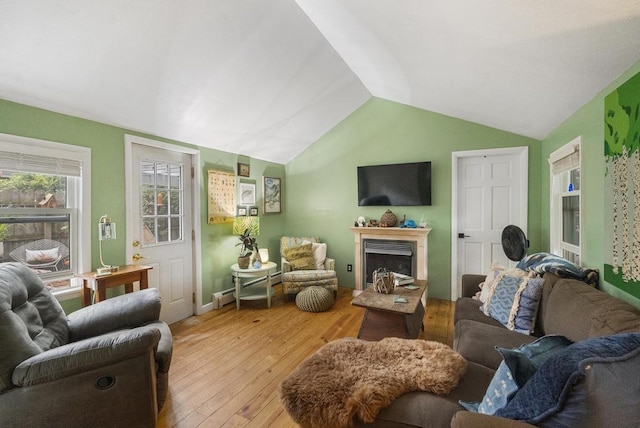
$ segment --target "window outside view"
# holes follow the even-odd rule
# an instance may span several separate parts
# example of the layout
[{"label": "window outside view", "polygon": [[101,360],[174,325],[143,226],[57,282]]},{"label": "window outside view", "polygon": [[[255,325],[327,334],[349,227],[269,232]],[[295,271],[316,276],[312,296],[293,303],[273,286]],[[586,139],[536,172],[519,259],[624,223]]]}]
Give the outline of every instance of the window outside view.
[{"label": "window outside view", "polygon": [[68,286],[68,279],[55,281],[56,278],[69,275],[73,266],[71,251],[71,236],[73,213],[67,206],[67,191],[68,177],[61,176],[0,171],[0,262],[19,262],[25,264],[44,279],[49,279],[51,287]]}]

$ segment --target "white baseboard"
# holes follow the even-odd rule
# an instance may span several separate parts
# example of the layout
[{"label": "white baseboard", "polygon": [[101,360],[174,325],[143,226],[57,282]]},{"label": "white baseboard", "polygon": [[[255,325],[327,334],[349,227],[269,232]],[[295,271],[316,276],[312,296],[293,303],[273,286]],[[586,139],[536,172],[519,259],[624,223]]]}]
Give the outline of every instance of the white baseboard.
[{"label": "white baseboard", "polygon": [[[209,310],[220,309],[225,305],[236,301],[233,295],[235,288],[231,288],[218,292],[217,292],[212,295],[212,303],[204,306],[210,306]],[[281,283],[281,272],[278,272],[271,276],[271,282],[272,286]],[[251,281],[243,285],[243,289],[245,287],[264,284],[267,281],[264,279],[256,279],[258,280]]]}]

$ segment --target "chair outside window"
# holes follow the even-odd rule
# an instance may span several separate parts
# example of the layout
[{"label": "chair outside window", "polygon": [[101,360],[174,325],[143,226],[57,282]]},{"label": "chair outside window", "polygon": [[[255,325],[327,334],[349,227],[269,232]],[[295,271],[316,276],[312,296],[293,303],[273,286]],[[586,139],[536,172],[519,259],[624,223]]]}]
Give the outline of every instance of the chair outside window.
[{"label": "chair outside window", "polygon": [[36,270],[47,270],[51,269],[58,272],[58,264],[69,257],[69,250],[67,246],[60,242],[48,239],[40,239],[22,245],[14,250],[9,254],[12,259]]}]

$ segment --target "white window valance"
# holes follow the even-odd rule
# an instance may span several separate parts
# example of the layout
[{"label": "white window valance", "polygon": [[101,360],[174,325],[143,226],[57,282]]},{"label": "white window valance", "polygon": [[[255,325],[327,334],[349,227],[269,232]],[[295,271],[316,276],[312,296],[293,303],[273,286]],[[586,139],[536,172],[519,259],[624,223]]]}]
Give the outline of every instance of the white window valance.
[{"label": "white window valance", "polygon": [[551,172],[553,175],[572,170],[578,168],[580,165],[580,155],[581,137],[578,137],[561,148],[552,153],[549,158],[549,163],[551,168]]},{"label": "white window valance", "polygon": [[82,164],[79,160],[29,154],[4,151],[0,151],[0,170],[9,171],[37,173],[64,176],[81,177],[82,168]]}]

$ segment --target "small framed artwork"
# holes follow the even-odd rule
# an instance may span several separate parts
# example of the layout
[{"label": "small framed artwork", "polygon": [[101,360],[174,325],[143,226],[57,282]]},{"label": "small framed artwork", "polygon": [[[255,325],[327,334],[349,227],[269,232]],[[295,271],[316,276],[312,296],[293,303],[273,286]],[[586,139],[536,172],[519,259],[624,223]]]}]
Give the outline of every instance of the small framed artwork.
[{"label": "small framed artwork", "polygon": [[282,195],[281,191],[282,187],[282,179],[273,177],[263,177],[263,192],[264,206],[263,211],[265,214],[270,213],[282,213]]},{"label": "small framed artwork", "polygon": [[247,214],[247,208],[244,206],[238,206],[237,209],[237,216],[239,217],[246,216]]},{"label": "small framed artwork", "polygon": [[246,177],[250,177],[250,166],[249,164],[239,163],[238,161],[237,166],[238,176]]},{"label": "small framed artwork", "polygon": [[250,207],[249,210],[249,215],[252,216],[258,216],[258,207]]},{"label": "small framed artwork", "polygon": [[240,191],[239,199],[239,203],[246,206],[255,205],[256,201],[256,187],[255,183],[244,183],[240,182],[239,185],[239,193]]}]

